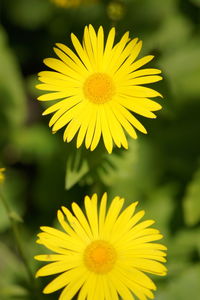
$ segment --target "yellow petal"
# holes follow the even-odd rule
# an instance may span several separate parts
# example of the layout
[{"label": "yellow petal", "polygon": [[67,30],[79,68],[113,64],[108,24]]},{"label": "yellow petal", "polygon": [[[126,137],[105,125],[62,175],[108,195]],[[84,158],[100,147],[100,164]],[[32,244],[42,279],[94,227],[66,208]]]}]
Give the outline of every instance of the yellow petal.
[{"label": "yellow petal", "polygon": [[70,109],[68,110],[60,116],[59,115],[59,119],[56,119],[56,121],[53,119],[54,117],[57,113],[52,117],[52,120],[49,126],[53,126],[51,125],[54,124],[52,130],[52,131],[56,131],[60,129],[64,126],[75,117],[78,112],[84,107],[85,103],[83,102],[80,103],[74,106]]},{"label": "yellow petal", "polygon": [[[74,230],[77,234],[77,235],[81,237],[84,243],[84,248],[87,243],[88,243],[90,239],[89,238],[88,232],[85,231],[85,227],[81,226],[83,225],[79,223],[79,222],[72,214],[67,208],[63,207],[62,208],[62,209],[67,218],[68,221],[70,225]],[[81,249],[80,250],[81,252]]]},{"label": "yellow petal", "polygon": [[162,97],[162,95],[156,91],[150,88],[139,86],[130,86],[126,87],[120,87],[119,89],[119,93],[123,94],[121,95],[126,95],[136,97],[143,97],[141,98],[148,97]]},{"label": "yellow petal", "polygon": [[82,279],[86,273],[84,269],[83,271],[82,268],[77,268],[68,271],[60,275],[47,285],[43,291],[44,294],[48,294],[58,290],[62,288],[71,282],[76,282],[76,281],[82,274]]},{"label": "yellow petal", "polygon": [[88,31],[90,39],[91,44],[94,57],[94,59],[96,67],[96,71],[98,71],[98,56],[97,41],[97,36],[95,31],[92,25],[89,25]]},{"label": "yellow petal", "polygon": [[112,69],[113,65],[115,65],[119,58],[124,48],[129,40],[129,32],[126,32],[118,43],[116,44],[111,52],[110,59],[106,68],[107,72],[109,73]]},{"label": "yellow petal", "polygon": [[140,105],[139,102],[133,101],[128,100],[125,98],[121,101],[120,101],[123,106],[128,109],[140,115],[144,116],[148,118],[156,118],[156,115],[147,109],[146,108],[146,107]]},{"label": "yellow petal", "polygon": [[161,76],[155,75],[153,76],[146,76],[132,79],[127,82],[127,86],[132,85],[136,85],[147,84],[157,82],[163,79]]},{"label": "yellow petal", "polygon": [[38,78],[41,82],[43,79],[43,82],[46,78],[49,79],[53,79],[60,80],[66,82],[66,81],[72,84],[75,84],[80,83],[80,80],[70,77],[67,75],[53,71],[42,71],[38,73]]},{"label": "yellow petal", "polygon": [[37,273],[36,272],[36,277],[39,277],[52,275],[63,272],[68,270],[73,269],[79,266],[81,262],[81,261],[80,257],[73,257],[73,255],[68,257],[66,255],[64,259],[65,260],[58,261],[51,263],[50,263],[39,269]]},{"label": "yellow petal", "polygon": [[44,61],[45,65],[52,69],[57,71],[68,76],[68,77],[72,77],[72,78],[77,80],[78,79],[82,79],[82,76],[78,73],[69,68],[68,66],[61,61],[57,59],[53,58],[45,58]]},{"label": "yellow petal", "polygon": [[98,239],[98,231],[99,233],[98,226],[97,207],[97,202],[91,201],[91,200],[87,195],[84,200],[85,207],[86,213],[90,226],[94,239]]},{"label": "yellow petal", "polygon": [[102,69],[104,72],[107,68],[107,65],[109,60],[109,56],[111,52],[113,45],[115,37],[115,29],[113,26],[109,32],[108,37],[106,43],[104,52],[103,57]]},{"label": "yellow petal", "polygon": [[109,154],[110,153],[112,152],[113,144],[111,133],[109,128],[108,125],[107,119],[105,113],[104,105],[103,103],[100,107],[99,105],[99,112],[100,116],[101,128],[103,139],[105,146]]},{"label": "yellow petal", "polygon": [[120,123],[132,138],[137,139],[137,135],[133,127],[134,125],[137,129],[140,128],[139,130],[145,133],[146,133],[146,131],[144,127],[142,125],[135,117],[130,114],[128,110],[119,105],[113,105],[112,103],[112,109],[116,117]]},{"label": "yellow petal", "polygon": [[91,62],[90,61],[84,50],[76,36],[73,34],[71,34],[71,39],[75,49],[80,58],[88,70],[92,70]]},{"label": "yellow petal", "polygon": [[59,49],[54,47],[54,51],[57,55],[69,68],[78,73],[82,75],[83,76],[87,76],[88,72],[86,68],[82,65],[84,64],[78,64],[73,61],[70,57],[65,54],[64,53],[64,52]]},{"label": "yellow petal", "polygon": [[91,72],[95,72],[96,69],[97,71],[97,64],[96,59],[94,55],[92,42],[90,36],[88,26],[85,26],[83,40],[83,48],[88,59],[89,60],[91,65],[89,69]]},{"label": "yellow petal", "polygon": [[164,265],[158,262],[146,259],[135,258],[133,261],[132,266],[141,270],[142,271],[154,274],[157,274],[161,276],[166,274],[167,269],[166,268]]},{"label": "yellow petal", "polygon": [[120,295],[122,299],[131,300],[135,300],[134,296],[133,295],[130,291],[125,284],[123,284],[121,280],[117,278],[119,276],[115,276],[115,273],[113,272],[111,273],[109,273],[108,276],[109,279],[112,283],[114,287],[117,291],[119,295]]},{"label": "yellow petal", "polygon": [[97,55],[98,69],[100,72],[102,65],[103,59],[104,43],[104,33],[103,28],[104,27],[100,26],[98,31],[97,38]]},{"label": "yellow petal", "polygon": [[83,70],[87,70],[87,68],[85,66],[76,54],[69,48],[65,45],[60,43],[56,43],[56,46],[59,48],[69,56],[75,63],[77,65]]},{"label": "yellow petal", "polygon": [[92,142],[93,137],[95,129],[96,122],[97,116],[97,111],[98,107],[95,105],[93,108],[93,112],[87,129],[85,140],[85,145],[87,149],[89,148]]},{"label": "yellow petal", "polygon": [[143,76],[154,75],[159,74],[162,72],[158,69],[152,68],[145,68],[147,69],[143,69],[135,71],[129,75],[128,76],[127,78],[130,79],[139,77]]},{"label": "yellow petal", "polygon": [[47,254],[43,255],[38,255],[33,258],[39,261],[59,261],[64,260],[65,256],[66,255],[56,254]]},{"label": "yellow petal", "polygon": [[69,96],[67,92],[57,92],[53,93],[49,93],[42,95],[37,98],[40,101],[48,101],[55,100],[68,97]]},{"label": "yellow petal", "polygon": [[120,70],[121,65],[126,66],[124,65],[129,65],[135,60],[139,53],[141,49],[142,45],[142,41],[139,41],[137,44],[138,38],[135,38],[128,44],[119,57],[116,57],[116,61],[112,69],[110,70],[109,68],[109,73],[110,71],[113,75],[116,71],[116,73],[114,76],[114,77],[117,81],[118,75],[120,76],[121,68]]},{"label": "yellow petal", "polygon": [[115,143],[118,147],[121,147],[121,143],[125,149],[128,149],[128,143],[125,135],[120,123],[119,123],[112,110],[109,106],[109,102],[107,107],[105,106],[107,118],[109,126],[112,136],[113,139]]},{"label": "yellow petal", "polygon": [[102,231],[102,238],[106,240],[109,240],[111,237],[111,232],[114,225],[120,212],[122,208],[124,203],[124,199],[119,197],[115,197],[112,202],[110,206],[105,220],[104,227]]},{"label": "yellow petal", "polygon": [[[43,115],[46,115],[54,112],[65,107],[66,109],[67,107],[70,108],[72,106],[80,102],[81,101],[75,98],[71,97],[66,99],[65,99],[61,101],[60,101],[46,109],[43,113]],[[71,103],[71,106],[70,105]]]},{"label": "yellow petal", "polygon": [[148,55],[138,60],[130,66],[130,72],[132,72],[136,70],[146,64],[151,61],[154,57],[153,55]]},{"label": "yellow petal", "polygon": [[91,149],[92,152],[97,146],[99,142],[101,135],[102,131],[101,130],[101,122],[99,109],[97,109],[96,121],[94,133],[92,140],[90,149]]},{"label": "yellow petal", "polygon": [[85,281],[86,281],[87,278],[86,273],[87,275],[86,271],[85,274],[78,274],[78,271],[77,273],[77,278],[72,281],[65,287],[60,295],[59,300],[71,300],[78,291],[82,286]]},{"label": "yellow petal", "polygon": [[81,225],[82,226],[89,237],[92,238],[92,234],[91,229],[85,216],[79,206],[74,202],[72,204],[72,208],[74,213],[76,217],[79,221]]},{"label": "yellow petal", "polygon": [[100,237],[102,237],[102,233],[104,225],[106,213],[107,203],[107,193],[104,193],[101,200],[99,211],[99,233]]},{"label": "yellow petal", "polygon": [[87,107],[86,107],[85,111],[87,111],[87,117],[82,114],[83,116],[81,123],[80,129],[77,137],[77,148],[79,148],[82,144],[86,134],[90,121],[91,120],[94,108],[94,105],[92,103],[88,103]]}]

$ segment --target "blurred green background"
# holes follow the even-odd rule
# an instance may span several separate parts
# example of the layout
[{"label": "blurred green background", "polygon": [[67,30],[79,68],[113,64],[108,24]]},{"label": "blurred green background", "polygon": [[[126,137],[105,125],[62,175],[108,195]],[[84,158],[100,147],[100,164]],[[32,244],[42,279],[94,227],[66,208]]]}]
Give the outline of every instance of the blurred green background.
[{"label": "blurred green background", "polygon": [[[115,194],[125,197],[128,204],[133,201],[140,201],[139,209],[146,209],[146,218],[154,218],[157,226],[165,236],[163,241],[168,247],[168,277],[160,279],[155,278],[158,288],[155,299],[160,300],[178,300],[199,299],[200,289],[200,167],[200,0],[127,0],[99,1],[74,7],[59,7],[49,0],[1,0],[0,51],[0,167],[7,167],[6,178],[3,192],[8,203],[14,212],[13,217],[16,221],[22,217],[23,221],[18,224],[23,240],[25,251],[33,272],[42,264],[34,261],[33,256],[43,252],[43,248],[35,244],[36,236],[40,225],[56,225],[56,210],[62,205],[69,207],[72,200],[82,204],[83,195],[97,192],[100,197],[104,191],[108,192],[110,200]],[[152,54],[156,56],[152,64],[163,71],[164,81],[153,86],[164,95],[164,100],[158,100],[163,106],[156,120],[140,119],[149,131],[147,136],[140,134],[137,141],[130,140],[129,151],[122,150],[114,151],[113,155],[109,155],[100,147],[91,153],[83,148],[77,151],[73,142],[65,145],[62,140],[62,132],[52,135],[48,125],[49,118],[40,116],[46,105],[35,100],[39,93],[35,88],[37,81],[37,72],[45,69],[42,60],[53,55],[53,45],[57,42],[62,42],[71,47],[70,32],[74,33],[81,39],[84,26],[90,23],[97,29],[102,24],[106,32],[114,25],[117,30],[117,40],[128,29],[132,38],[136,36],[143,40],[142,54]],[[19,299],[40,299],[33,295],[24,266],[15,245],[8,217],[0,201],[0,275],[0,300]],[[49,279],[38,279],[38,290],[42,289]],[[41,295],[41,299],[57,299],[59,294]]]}]

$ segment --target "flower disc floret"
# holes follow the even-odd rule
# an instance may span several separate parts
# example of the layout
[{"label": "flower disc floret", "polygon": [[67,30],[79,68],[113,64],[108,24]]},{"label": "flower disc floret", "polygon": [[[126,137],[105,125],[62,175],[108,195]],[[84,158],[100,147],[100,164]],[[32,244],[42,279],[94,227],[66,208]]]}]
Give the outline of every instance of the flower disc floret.
[{"label": "flower disc floret", "polygon": [[116,261],[117,257],[117,255],[116,251],[112,245],[105,241],[101,240],[96,240],[98,241],[94,241],[85,249],[84,256],[84,261],[87,268],[91,271],[95,273],[107,273],[112,270]]},{"label": "flower disc floret", "polygon": [[102,104],[107,102],[111,100],[115,92],[115,88],[112,80],[107,74],[101,73],[97,73],[90,75],[86,80],[84,84],[84,88],[83,88],[85,96],[88,99],[92,102],[96,104]]}]

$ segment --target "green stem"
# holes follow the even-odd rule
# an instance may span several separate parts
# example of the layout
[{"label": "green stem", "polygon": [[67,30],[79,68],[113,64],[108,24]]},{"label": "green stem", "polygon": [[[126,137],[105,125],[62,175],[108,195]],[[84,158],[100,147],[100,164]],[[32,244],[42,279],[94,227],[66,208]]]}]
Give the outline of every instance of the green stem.
[{"label": "green stem", "polygon": [[36,282],[31,270],[28,260],[24,251],[24,247],[23,242],[22,242],[20,233],[17,222],[14,219],[12,215],[12,211],[9,206],[6,200],[3,195],[1,186],[0,189],[0,198],[4,207],[6,211],[11,224],[12,229],[13,233],[15,239],[19,254],[24,264],[27,274],[29,278],[30,286],[32,290],[33,293],[37,293]]}]

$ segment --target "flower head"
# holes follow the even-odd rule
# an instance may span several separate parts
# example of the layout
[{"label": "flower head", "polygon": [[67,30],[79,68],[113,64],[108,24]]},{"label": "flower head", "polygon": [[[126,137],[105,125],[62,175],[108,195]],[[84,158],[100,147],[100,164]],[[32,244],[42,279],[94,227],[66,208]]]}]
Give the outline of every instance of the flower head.
[{"label": "flower head", "polygon": [[130,40],[128,31],[124,34],[119,42],[114,46],[115,32],[115,28],[112,28],[109,33],[106,42],[104,42],[104,32],[101,26],[97,33],[91,25],[85,27],[82,45],[74,34],[71,35],[72,42],[77,54],[63,44],[58,43],[54,49],[59,59],[51,58],[45,59],[44,63],[54,71],[44,71],[39,73],[39,80],[43,83],[36,86],[40,90],[52,91],[37,98],[42,101],[58,100],[56,103],[44,111],[43,115],[54,113],[49,123],[53,133],[66,126],[64,133],[64,141],[70,142],[77,133],[77,147],[80,147],[84,140],[86,148],[93,150],[96,148],[102,136],[107,151],[111,154],[114,144],[118,147],[128,148],[128,143],[124,131],[128,133],[132,138],[137,139],[136,129],[146,134],[146,130],[144,127],[131,112],[150,118],[155,118],[156,116],[153,112],[158,110],[162,107],[157,103],[147,98],[162,96],[154,90],[140,85],[156,82],[162,79],[160,70],[152,68],[137,70],[153,59],[152,54],[135,61],[142,47],[142,42],[137,39]]},{"label": "flower head", "polygon": [[4,182],[5,178],[4,171],[5,173],[5,168],[0,168],[0,184],[2,184]]},{"label": "flower head", "polygon": [[124,200],[118,196],[113,199],[107,212],[107,195],[104,193],[98,209],[97,196],[95,193],[90,199],[87,195],[85,198],[85,215],[76,203],[72,203],[72,208],[73,214],[65,207],[58,211],[58,221],[65,232],[49,227],[41,227],[42,232],[38,236],[38,243],[43,245],[54,252],[54,254],[39,255],[35,257],[39,261],[51,262],[37,271],[36,277],[59,274],[57,278],[50,282],[45,288],[43,292],[47,294],[58,290],[64,288],[60,295],[59,300],[68,300],[72,299],[74,295],[78,293],[78,300],[87,299],[99,300],[102,299],[111,300],[126,299],[135,300],[134,296],[141,300],[154,297],[152,291],[156,290],[156,286],[153,282],[145,273],[149,273],[162,276],[166,274],[166,268],[162,263],[166,261],[165,256],[166,247],[154,242],[160,240],[162,236],[159,231],[150,227],[155,221],[149,220],[138,223],[144,215],[144,211],[134,212],[138,202],[134,202],[121,212]]},{"label": "flower head", "polygon": [[77,133],[77,147],[80,147],[85,139],[85,147],[94,150],[97,146],[102,135],[106,149],[111,153],[114,144],[120,147],[128,148],[128,143],[125,135],[124,130],[133,138],[137,138],[136,129],[146,134],[146,129],[129,111],[150,118],[155,118],[153,111],[159,110],[162,106],[147,98],[161,96],[159,93],[149,88],[143,87],[140,85],[155,82],[161,80],[160,71],[152,68],[139,70],[138,69],[154,58],[150,55],[135,61],[142,47],[142,42],[137,39],[130,40],[128,31],[114,47],[115,30],[113,27],[110,31],[106,42],[104,46],[104,32],[102,27],[100,27],[97,34],[91,25],[85,28],[83,40],[83,45],[81,45],[76,36],[72,34],[72,42],[77,53],[76,54],[66,46],[62,44],[56,44],[55,52],[60,59],[51,58],[45,59],[44,63],[54,71],[44,71],[39,73],[39,80],[43,83],[36,86],[42,90],[53,91],[37,98],[42,101],[59,100],[58,102],[44,111],[43,115],[54,113],[49,123],[54,133],[63,127],[66,127],[63,137],[65,141],[70,142]]}]

